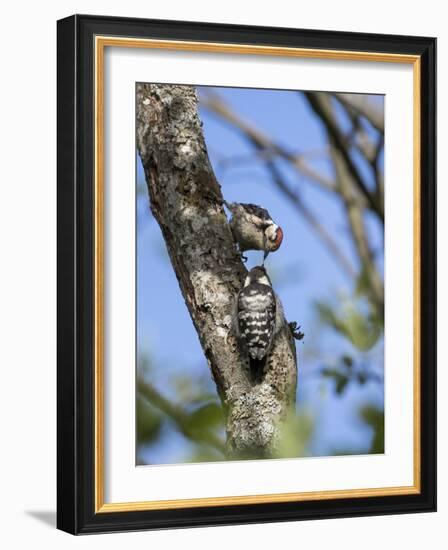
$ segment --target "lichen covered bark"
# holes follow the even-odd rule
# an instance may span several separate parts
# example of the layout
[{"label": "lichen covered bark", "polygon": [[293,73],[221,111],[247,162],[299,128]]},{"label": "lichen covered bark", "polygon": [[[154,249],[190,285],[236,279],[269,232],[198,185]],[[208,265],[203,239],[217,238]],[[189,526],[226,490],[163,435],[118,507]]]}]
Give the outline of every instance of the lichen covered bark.
[{"label": "lichen covered bark", "polygon": [[286,321],[274,343],[262,381],[254,382],[248,370],[247,363],[231,330],[235,299],[242,286],[246,270],[239,257],[223,207],[222,193],[209,161],[197,108],[197,96],[194,86],[137,84],[137,146],[145,172],[151,209],[160,227],[186,304],[197,332],[226,413],[227,451],[230,458],[276,456],[283,423],[294,404],[297,376],[295,344]]}]

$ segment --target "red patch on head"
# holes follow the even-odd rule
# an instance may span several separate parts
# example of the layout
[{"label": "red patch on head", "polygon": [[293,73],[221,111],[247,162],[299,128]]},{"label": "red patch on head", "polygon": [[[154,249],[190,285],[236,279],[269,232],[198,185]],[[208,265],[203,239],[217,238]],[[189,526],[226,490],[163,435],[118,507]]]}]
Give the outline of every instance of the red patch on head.
[{"label": "red patch on head", "polygon": [[275,244],[275,248],[273,248],[273,251],[278,250],[282,242],[283,238],[283,232],[281,228],[282,227],[278,227],[276,234]]}]

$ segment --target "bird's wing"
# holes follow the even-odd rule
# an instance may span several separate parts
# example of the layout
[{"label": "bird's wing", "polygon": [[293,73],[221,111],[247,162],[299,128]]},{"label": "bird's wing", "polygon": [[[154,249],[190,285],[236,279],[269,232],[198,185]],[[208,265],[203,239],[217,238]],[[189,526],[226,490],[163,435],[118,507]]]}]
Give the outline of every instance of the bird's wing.
[{"label": "bird's wing", "polygon": [[265,209],[257,205],[250,203],[241,203],[241,207],[242,205],[248,213],[257,217],[261,219],[262,220],[270,220],[271,218],[269,212]]}]

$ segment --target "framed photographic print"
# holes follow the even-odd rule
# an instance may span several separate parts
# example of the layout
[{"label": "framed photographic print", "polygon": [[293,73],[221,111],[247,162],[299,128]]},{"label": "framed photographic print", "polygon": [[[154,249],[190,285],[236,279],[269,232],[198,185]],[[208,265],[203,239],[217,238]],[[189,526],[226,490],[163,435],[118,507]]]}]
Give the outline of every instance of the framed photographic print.
[{"label": "framed photographic print", "polygon": [[77,15],[58,21],[58,527],[73,534],[113,531],[431,511],[436,507],[436,429],[435,39],[430,38],[131,19]]}]

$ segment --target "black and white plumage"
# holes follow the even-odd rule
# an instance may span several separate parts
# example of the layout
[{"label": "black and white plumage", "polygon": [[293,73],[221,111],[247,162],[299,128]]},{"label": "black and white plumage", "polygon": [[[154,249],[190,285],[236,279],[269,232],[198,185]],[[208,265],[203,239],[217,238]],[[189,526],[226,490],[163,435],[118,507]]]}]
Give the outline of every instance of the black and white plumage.
[{"label": "black and white plumage", "polygon": [[260,250],[264,251],[264,260],[270,252],[277,251],[283,241],[283,230],[275,223],[267,210],[259,206],[248,203],[236,203],[226,202],[225,204],[232,214],[230,225],[234,239],[238,244],[241,253],[248,250]]},{"label": "black and white plumage", "polygon": [[244,285],[237,297],[236,318],[236,329],[239,340],[243,347],[247,351],[252,369],[257,369],[264,364],[272,345],[275,336],[282,326],[283,314],[280,302],[277,297],[264,267],[257,266],[250,271],[245,280]]}]

